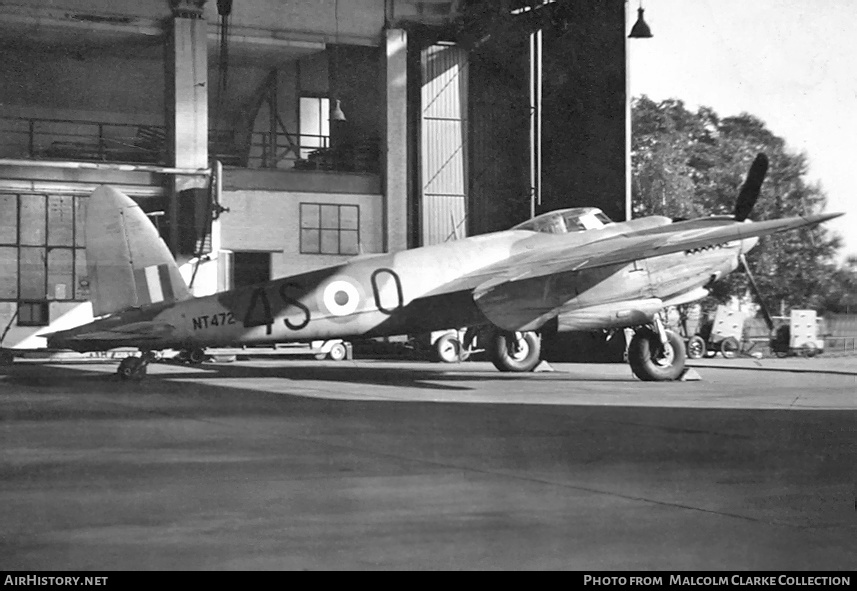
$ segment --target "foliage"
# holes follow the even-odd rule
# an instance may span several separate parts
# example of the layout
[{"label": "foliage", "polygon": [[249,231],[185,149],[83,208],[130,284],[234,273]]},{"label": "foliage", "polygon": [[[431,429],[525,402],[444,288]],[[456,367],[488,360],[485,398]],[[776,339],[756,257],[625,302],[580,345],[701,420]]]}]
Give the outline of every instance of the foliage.
[{"label": "foliage", "polygon": [[[764,122],[750,114],[722,118],[705,106],[692,113],[680,100],[670,99],[657,103],[643,95],[632,102],[632,199],[634,216],[661,215],[677,218],[732,214],[737,196],[752,161],[760,151],[769,157],[768,173],[750,220],[761,220],[818,213],[824,210],[826,198],[819,185],[807,181],[808,160],[806,154],[790,152],[784,140],[768,130]],[[839,311],[849,298],[853,300],[857,283],[857,263],[837,269],[834,259],[841,241],[822,226],[763,237],[757,247],[748,254],[748,261],[769,310],[800,308]],[[713,286],[709,307],[747,293],[748,283],[745,273],[734,273]]]}]

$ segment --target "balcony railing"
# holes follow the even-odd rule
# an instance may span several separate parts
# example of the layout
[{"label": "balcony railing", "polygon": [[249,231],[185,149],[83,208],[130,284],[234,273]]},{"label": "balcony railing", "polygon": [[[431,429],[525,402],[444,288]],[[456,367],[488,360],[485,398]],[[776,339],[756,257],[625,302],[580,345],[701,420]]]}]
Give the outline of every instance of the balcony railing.
[{"label": "balcony railing", "polygon": [[[167,164],[166,130],[163,126],[76,120],[9,117],[0,117],[0,158],[13,158],[109,162],[124,163]],[[329,136],[305,134],[253,132],[248,140],[236,141],[237,136],[232,130],[209,130],[209,156],[227,165],[254,168],[293,168],[299,170],[378,172],[380,158],[377,138],[362,138],[332,145]]]},{"label": "balcony railing", "polygon": [[76,120],[7,117],[0,117],[0,154],[7,158],[52,159],[140,163],[165,163],[164,147],[165,129],[160,126],[124,124]]},{"label": "balcony railing", "polygon": [[378,173],[380,160],[379,145],[377,138],[366,137],[341,142],[336,145],[331,145],[331,138],[327,136],[300,134],[257,132],[252,134],[248,162],[250,168],[292,168],[300,170],[309,170]]}]

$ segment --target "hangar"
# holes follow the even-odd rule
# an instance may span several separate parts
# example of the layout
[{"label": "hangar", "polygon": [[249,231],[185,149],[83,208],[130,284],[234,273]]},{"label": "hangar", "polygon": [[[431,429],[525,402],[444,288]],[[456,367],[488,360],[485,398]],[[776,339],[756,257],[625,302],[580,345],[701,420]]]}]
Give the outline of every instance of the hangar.
[{"label": "hangar", "polygon": [[31,0],[0,5],[3,56],[0,100],[0,334],[3,347],[40,348],[45,340],[34,335],[48,326],[61,329],[91,320],[83,227],[88,195],[100,184],[115,185],[137,200],[150,215],[175,255],[195,296],[329,265],[359,254],[395,251],[510,227],[532,215],[560,207],[597,206],[614,220],[626,219],[629,100],[626,92],[628,11],[626,0],[147,0],[57,0],[47,5]]}]

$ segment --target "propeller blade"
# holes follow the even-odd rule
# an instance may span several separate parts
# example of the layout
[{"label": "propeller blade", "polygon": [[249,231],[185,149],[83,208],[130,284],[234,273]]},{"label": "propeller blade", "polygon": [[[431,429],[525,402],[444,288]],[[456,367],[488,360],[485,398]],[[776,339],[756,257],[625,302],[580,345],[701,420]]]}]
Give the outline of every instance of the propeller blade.
[{"label": "propeller blade", "polygon": [[771,332],[774,330],[774,325],[773,320],[764,302],[764,300],[752,274],[745,256],[743,252],[739,256],[742,266],[748,278],[750,286],[761,309],[764,318],[768,327]]},{"label": "propeller blade", "polygon": [[761,187],[765,177],[768,167],[768,157],[763,153],[759,153],[754,160],[739,193],[736,203],[734,214],[735,221],[744,221],[750,214],[759,196]]}]

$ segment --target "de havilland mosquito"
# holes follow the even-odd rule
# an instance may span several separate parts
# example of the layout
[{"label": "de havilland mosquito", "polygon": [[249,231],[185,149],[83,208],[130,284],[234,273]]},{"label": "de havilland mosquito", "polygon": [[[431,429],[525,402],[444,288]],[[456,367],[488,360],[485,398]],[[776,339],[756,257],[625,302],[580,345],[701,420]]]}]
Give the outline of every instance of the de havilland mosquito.
[{"label": "de havilland mosquito", "polygon": [[124,359],[118,368],[122,378],[143,377],[148,363],[163,349],[193,350],[210,347],[399,335],[462,327],[470,327],[501,371],[530,371],[539,363],[541,330],[634,329],[627,355],[634,374],[644,380],[675,380],[682,374],[685,360],[684,344],[677,334],[665,329],[659,315],[665,307],[698,300],[707,294],[706,286],[736,269],[761,236],[820,223],[842,214],[819,214],[750,223],[748,217],[758,197],[767,166],[767,157],[758,155],[738,196],[734,214],[680,221],[656,215],[615,224],[596,208],[573,208],[540,215],[509,230],[393,253],[358,257],[335,266],[202,297],[192,297],[171,254],[146,215],[133,200],[113,188],[102,186],[91,195],[86,224],[86,254],[94,322],[47,335],[48,347],[87,351],[136,346],[142,355]]}]

